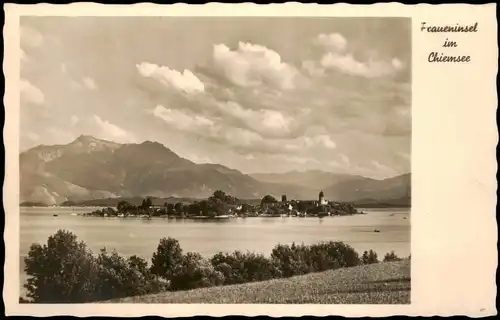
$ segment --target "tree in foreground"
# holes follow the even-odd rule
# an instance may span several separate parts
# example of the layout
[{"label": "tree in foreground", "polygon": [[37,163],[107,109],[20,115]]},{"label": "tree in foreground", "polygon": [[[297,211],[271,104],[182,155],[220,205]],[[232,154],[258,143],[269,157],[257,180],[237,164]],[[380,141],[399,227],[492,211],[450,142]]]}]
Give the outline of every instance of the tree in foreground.
[{"label": "tree in foreground", "polygon": [[171,276],[169,289],[175,291],[180,290],[185,290],[222,285],[224,282],[224,278],[223,274],[215,269],[210,262],[205,259],[198,253],[189,252],[183,256],[179,265],[175,269],[175,270]]},{"label": "tree in foreground", "polygon": [[99,267],[99,272],[98,281],[95,294],[96,300],[103,300],[142,295],[150,293],[154,293],[166,290],[166,284],[156,278],[147,267],[147,262],[143,259],[136,256],[125,258],[119,255],[116,251],[108,252],[103,248],[97,258],[97,262]]},{"label": "tree in foreground", "polygon": [[135,256],[126,259],[115,252],[108,253],[104,248],[96,258],[83,242],[78,242],[76,235],[68,231],[60,230],[55,234],[49,237],[46,245],[33,244],[25,260],[25,271],[29,277],[25,286],[27,290],[27,297],[36,303],[81,303],[154,293],[166,290],[166,284],[151,273],[145,260]]},{"label": "tree in foreground", "polygon": [[75,234],[65,230],[60,230],[48,238],[47,245],[32,244],[28,256],[24,258],[25,266],[24,270],[28,276],[28,280],[25,286],[27,290],[27,296],[35,302],[42,303],[79,303],[92,300],[95,290],[98,274],[98,266],[91,252],[83,242],[78,242]]},{"label": "tree in foreground", "polygon": [[182,263],[183,255],[182,249],[179,244],[178,240],[169,237],[161,239],[159,244],[155,253],[153,253],[151,271],[155,275],[170,280],[175,272],[175,268]]}]

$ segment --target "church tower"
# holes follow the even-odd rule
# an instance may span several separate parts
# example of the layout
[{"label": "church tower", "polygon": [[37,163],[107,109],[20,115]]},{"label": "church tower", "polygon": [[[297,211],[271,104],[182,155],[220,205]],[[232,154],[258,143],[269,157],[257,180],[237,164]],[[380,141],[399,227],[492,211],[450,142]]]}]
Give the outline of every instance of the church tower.
[{"label": "church tower", "polygon": [[319,194],[318,201],[318,205],[324,205],[328,204],[328,201],[325,200],[323,191],[322,190]]}]

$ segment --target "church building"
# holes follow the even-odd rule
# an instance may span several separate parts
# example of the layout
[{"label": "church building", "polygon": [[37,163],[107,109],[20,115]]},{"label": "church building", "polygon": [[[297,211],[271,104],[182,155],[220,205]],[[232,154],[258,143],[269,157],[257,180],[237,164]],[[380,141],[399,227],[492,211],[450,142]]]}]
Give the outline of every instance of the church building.
[{"label": "church building", "polygon": [[320,191],[319,195],[318,200],[319,205],[324,205],[328,204],[328,201],[324,198],[324,194],[323,191]]}]

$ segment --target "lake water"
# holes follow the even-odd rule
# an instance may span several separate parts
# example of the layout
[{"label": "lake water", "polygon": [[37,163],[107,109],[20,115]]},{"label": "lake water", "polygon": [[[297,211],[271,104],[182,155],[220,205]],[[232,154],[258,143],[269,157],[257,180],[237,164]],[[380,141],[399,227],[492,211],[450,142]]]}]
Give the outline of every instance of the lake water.
[{"label": "lake water", "polygon": [[[374,249],[381,259],[386,252],[393,251],[399,256],[408,256],[410,252],[410,213],[408,208],[400,209],[362,209],[368,214],[362,215],[316,218],[299,218],[293,217],[232,219],[227,221],[209,222],[186,220],[170,220],[162,218],[154,218],[150,220],[131,218],[112,218],[86,217],[71,215],[76,213],[91,212],[94,208],[21,208],[20,231],[20,251],[21,282],[26,281],[23,270],[23,257],[26,256],[32,243],[45,244],[48,237],[60,229],[71,230],[96,253],[102,248],[115,249],[122,255],[137,255],[149,260],[162,237],[172,237],[177,239],[185,252],[192,251],[209,256],[221,251],[230,252],[237,250],[248,250],[269,255],[274,246],[279,243],[285,244],[298,243],[311,244],[323,241],[342,241],[354,247],[360,254],[365,250]],[[374,228],[381,232],[373,232]]]}]

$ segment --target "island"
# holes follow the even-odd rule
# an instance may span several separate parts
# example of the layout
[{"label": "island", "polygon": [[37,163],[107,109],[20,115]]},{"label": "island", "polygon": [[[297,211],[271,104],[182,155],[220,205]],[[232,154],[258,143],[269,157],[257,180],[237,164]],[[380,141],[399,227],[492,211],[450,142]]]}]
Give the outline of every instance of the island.
[{"label": "island", "polygon": [[116,208],[108,207],[78,215],[94,217],[135,217],[147,219],[154,217],[160,217],[172,219],[217,220],[224,220],[234,218],[261,217],[314,217],[343,216],[365,213],[357,210],[352,204],[325,200],[322,190],[318,196],[318,200],[288,200],[285,194],[281,196],[281,202],[271,195],[264,196],[259,203],[249,203],[227,194],[221,190],[217,190],[207,199],[190,203],[177,202],[176,204],[167,202],[162,205],[154,205],[151,197],[144,198],[141,204],[136,205],[124,200],[118,202]]}]

